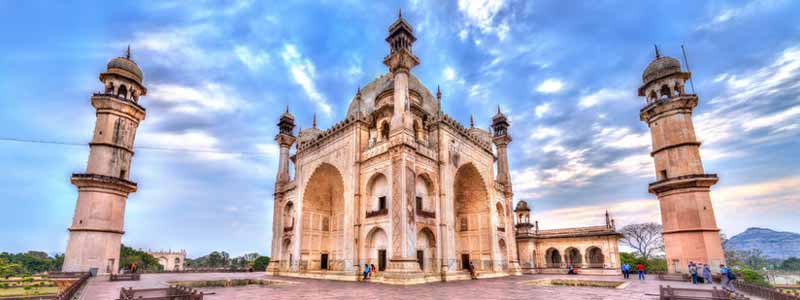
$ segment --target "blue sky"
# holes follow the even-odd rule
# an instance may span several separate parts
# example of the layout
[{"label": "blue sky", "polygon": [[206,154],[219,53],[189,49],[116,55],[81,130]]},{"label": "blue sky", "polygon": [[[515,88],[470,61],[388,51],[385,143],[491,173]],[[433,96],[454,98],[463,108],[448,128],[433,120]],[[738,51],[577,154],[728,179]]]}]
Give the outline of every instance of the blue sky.
[{"label": "blue sky", "polygon": [[[419,37],[414,49],[422,63],[413,72],[431,90],[441,84],[445,112],[466,124],[472,112],[478,125],[486,128],[497,104],[511,116],[511,166],[516,200],[528,200],[543,229],[599,223],[608,208],[620,224],[660,220],[656,198],[646,192],[647,183],[654,180],[648,128],[637,117],[644,100],[635,96],[644,69],[653,58],[653,44],[659,44],[663,54],[680,58],[680,44],[686,45],[700,103],[693,116],[707,173],[718,173],[721,179],[712,194],[719,226],[730,236],[753,226],[800,232],[796,211],[800,211],[800,142],[800,1],[519,1],[511,0],[451,1],[277,1],[193,1],[191,7],[172,1],[0,1],[0,137],[87,144],[94,125],[94,111],[89,102],[90,94],[102,88],[96,77],[110,59],[121,55],[129,43],[133,58],[142,69],[150,93],[139,101],[149,113],[138,131],[136,146],[205,150],[196,152],[137,149],[130,172],[140,189],[128,201],[123,242],[138,248],[187,249],[191,257],[222,249],[236,255],[251,251],[268,254],[271,237],[272,192],[277,160],[276,119],[287,103],[303,128],[309,126],[316,111],[320,128],[326,128],[342,118],[357,87],[386,72],[381,60],[389,49],[383,40],[400,7]],[[69,181],[70,173],[84,171],[89,147],[0,141],[0,251],[40,250],[63,253],[77,193]]]}]

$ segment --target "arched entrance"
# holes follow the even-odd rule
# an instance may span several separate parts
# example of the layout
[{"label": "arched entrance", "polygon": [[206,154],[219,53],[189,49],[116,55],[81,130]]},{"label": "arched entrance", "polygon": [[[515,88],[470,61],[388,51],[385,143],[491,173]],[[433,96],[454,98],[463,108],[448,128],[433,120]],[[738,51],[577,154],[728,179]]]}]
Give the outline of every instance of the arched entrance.
[{"label": "arched entrance", "polygon": [[321,164],[312,174],[310,178],[306,183],[303,198],[302,213],[301,252],[300,268],[308,270],[343,270],[343,245],[344,189],[342,177],[337,169],[329,164]]},{"label": "arched entrance", "polygon": [[491,244],[487,239],[491,235],[491,231],[489,214],[488,193],[481,176],[476,167],[471,162],[461,166],[456,173],[454,181],[454,209],[456,252],[460,261],[459,267],[464,271],[471,260],[477,270],[484,270],[491,267]]},{"label": "arched entrance", "polygon": [[422,271],[428,273],[438,271],[435,265],[436,245],[435,236],[431,230],[427,228],[422,228],[417,235],[417,250],[416,257]]},{"label": "arched entrance", "polygon": [[546,252],[545,257],[546,268],[560,268],[562,263],[562,261],[560,253],[557,249],[553,248],[549,248]]},{"label": "arched entrance", "polygon": [[282,244],[281,253],[282,253],[280,265],[280,271],[288,271],[290,268],[292,263],[293,257],[291,253],[291,240],[289,239],[285,239]]},{"label": "arched entrance", "polygon": [[387,252],[388,245],[385,231],[379,227],[374,227],[367,235],[366,241],[367,259],[366,263],[377,267],[379,271],[384,271],[387,263]]},{"label": "arched entrance", "polygon": [[388,214],[388,199],[389,195],[388,182],[386,176],[381,173],[376,173],[367,181],[367,200],[365,204],[366,212],[379,212],[386,211]]},{"label": "arched entrance", "polygon": [[565,260],[567,264],[567,265],[571,265],[576,268],[577,268],[581,267],[582,263],[582,258],[580,253],[578,249],[576,248],[571,248],[573,247],[566,249]]},{"label": "arched entrance", "polygon": [[505,242],[502,238],[498,241],[499,247],[499,253],[498,262],[502,270],[507,270],[508,265],[507,258],[507,247]]},{"label": "arched entrance", "polygon": [[604,256],[601,249],[595,246],[591,246],[586,251],[586,260],[588,264],[588,267],[593,268],[604,268]]}]

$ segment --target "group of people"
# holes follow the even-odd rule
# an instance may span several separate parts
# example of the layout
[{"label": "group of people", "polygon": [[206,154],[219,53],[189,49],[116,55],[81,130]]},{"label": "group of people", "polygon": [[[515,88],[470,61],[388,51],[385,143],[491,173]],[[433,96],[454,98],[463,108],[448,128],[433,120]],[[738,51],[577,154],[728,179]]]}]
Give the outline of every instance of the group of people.
[{"label": "group of people", "polygon": [[691,275],[691,279],[693,284],[704,283],[711,284],[712,282],[711,274],[711,270],[708,264],[697,264],[691,261],[690,260],[688,267],[689,274]]},{"label": "group of people", "polygon": [[[636,270],[638,274],[638,279],[641,280],[645,280],[645,267],[642,263],[638,263],[635,267]],[[632,268],[630,264],[626,263],[624,263],[621,268],[623,275],[625,279],[629,279],[629,276],[632,270]]]},{"label": "group of people", "polygon": [[370,279],[373,273],[377,272],[376,268],[374,264],[365,264],[365,267],[363,273],[363,280],[367,280]]}]

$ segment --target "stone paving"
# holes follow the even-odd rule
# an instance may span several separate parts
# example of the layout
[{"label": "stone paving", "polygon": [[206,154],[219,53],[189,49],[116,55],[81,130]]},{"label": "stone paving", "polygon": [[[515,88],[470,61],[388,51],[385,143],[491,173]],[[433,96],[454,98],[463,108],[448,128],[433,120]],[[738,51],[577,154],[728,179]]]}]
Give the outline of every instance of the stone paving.
[{"label": "stone paving", "polygon": [[[349,282],[269,276],[262,272],[255,273],[143,274],[140,281],[109,282],[107,278],[93,278],[82,292],[80,299],[89,300],[109,300],[118,298],[120,287],[147,288],[165,287],[169,281],[211,280],[247,278],[271,279],[296,282],[296,284],[273,286],[261,286],[255,285],[225,288],[200,288],[201,291],[217,293],[204,299],[393,299],[548,299],[556,300],[563,299],[623,299],[627,300],[650,299],[657,299],[659,285],[670,285],[674,287],[692,287],[691,283],[675,282],[663,282],[652,279],[644,281],[630,279],[631,284],[622,289],[591,287],[540,286],[526,284],[523,282],[538,279],[564,278],[611,281],[615,280],[624,281],[621,276],[600,276],[528,275],[476,280],[446,282],[407,286],[398,286],[367,282]],[[711,288],[712,285],[697,285],[696,288]]]}]

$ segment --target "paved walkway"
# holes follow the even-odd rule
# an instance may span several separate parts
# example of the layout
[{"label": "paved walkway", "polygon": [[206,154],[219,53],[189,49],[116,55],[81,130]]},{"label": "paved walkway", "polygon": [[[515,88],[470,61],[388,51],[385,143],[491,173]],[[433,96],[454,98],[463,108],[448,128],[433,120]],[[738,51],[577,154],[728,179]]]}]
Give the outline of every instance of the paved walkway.
[{"label": "paved walkway", "polygon": [[[348,282],[269,276],[262,272],[253,273],[143,274],[140,281],[109,282],[107,278],[92,278],[82,294],[80,299],[91,300],[110,300],[118,298],[120,287],[147,288],[166,287],[168,281],[209,280],[247,278],[272,279],[295,282],[296,284],[277,286],[261,286],[255,285],[225,288],[199,288],[205,292],[215,292],[215,295],[206,296],[206,299],[348,299],[438,299],[553,299],[589,299],[593,300],[608,299],[619,300],[657,299],[659,284],[677,287],[692,287],[691,283],[675,282],[661,282],[653,279],[644,281],[628,280],[632,283],[623,289],[588,287],[543,286],[524,284],[528,280],[557,278],[592,279],[623,282],[622,276],[598,276],[528,275],[469,281],[457,281],[407,286],[397,286],[366,282]],[[697,285],[696,288],[709,288],[713,285]]]}]

